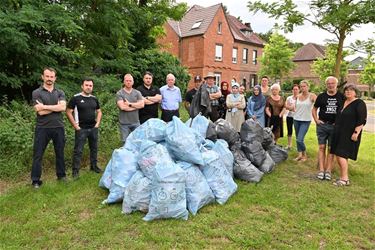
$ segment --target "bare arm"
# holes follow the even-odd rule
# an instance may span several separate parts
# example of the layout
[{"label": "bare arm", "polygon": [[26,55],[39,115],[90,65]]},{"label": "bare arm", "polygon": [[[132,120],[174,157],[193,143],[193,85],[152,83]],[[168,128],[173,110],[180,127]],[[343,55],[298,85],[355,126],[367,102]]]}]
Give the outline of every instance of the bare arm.
[{"label": "bare arm", "polygon": [[130,103],[128,104],[132,106],[130,107],[134,107],[136,109],[141,109],[143,108],[145,104],[143,99],[139,100],[138,101],[133,103]]},{"label": "bare arm", "polygon": [[266,107],[265,110],[266,115],[269,117],[271,117],[271,115],[270,108],[268,107]]},{"label": "bare arm", "polygon": [[[159,94],[154,95],[156,96],[150,96],[145,100],[145,104],[147,105],[156,103],[160,103],[162,99],[162,96]],[[152,102],[148,104],[146,101],[146,100],[150,102]]]},{"label": "bare arm", "polygon": [[314,106],[312,110],[312,115],[314,120],[317,125],[324,123],[320,120],[319,119],[317,113],[317,108]]},{"label": "bare arm", "polygon": [[73,116],[73,109],[67,108],[66,113],[68,119],[71,124],[74,128],[76,130],[80,130],[80,128],[78,124],[76,122]]},{"label": "bare arm", "polygon": [[129,107],[129,102],[123,100],[119,100],[118,102],[117,100],[117,105],[120,110],[125,111],[133,111],[137,109],[133,107]]},{"label": "bare arm", "polygon": [[37,103],[34,107],[34,110],[40,115],[44,115],[49,114],[53,112],[64,112],[66,108],[66,101],[64,100],[62,100],[57,103],[59,104],[53,105],[44,105],[44,104],[37,101]]},{"label": "bare arm", "polygon": [[220,98],[222,95],[220,89],[219,91],[215,93],[209,94],[210,99],[213,100]]},{"label": "bare arm", "polygon": [[97,116],[96,121],[95,128],[98,128],[100,125],[102,117],[102,113],[101,109],[97,109],[96,112],[97,112]]}]

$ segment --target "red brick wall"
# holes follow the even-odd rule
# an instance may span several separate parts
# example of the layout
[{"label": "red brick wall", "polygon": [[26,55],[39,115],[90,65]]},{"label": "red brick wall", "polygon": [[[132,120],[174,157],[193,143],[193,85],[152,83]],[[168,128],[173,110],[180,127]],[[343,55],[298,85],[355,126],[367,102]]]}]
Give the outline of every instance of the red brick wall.
[{"label": "red brick wall", "polygon": [[164,51],[168,52],[176,56],[177,57],[179,57],[179,37],[176,33],[167,22],[164,25],[164,29],[166,34],[164,37],[160,37],[157,39],[157,43],[161,46],[161,50]]},{"label": "red brick wall", "polygon": [[319,84],[320,83],[319,76],[312,71],[311,67],[313,63],[313,61],[297,61],[296,64],[296,68],[291,72],[289,76],[293,79],[303,79],[310,80],[317,84]]}]

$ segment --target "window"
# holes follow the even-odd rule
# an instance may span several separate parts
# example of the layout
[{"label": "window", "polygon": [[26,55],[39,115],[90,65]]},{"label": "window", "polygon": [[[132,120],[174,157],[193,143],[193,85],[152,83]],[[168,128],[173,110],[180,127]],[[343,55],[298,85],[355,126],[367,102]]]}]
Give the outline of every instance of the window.
[{"label": "window", "polygon": [[196,21],[193,25],[191,29],[198,29],[200,26],[203,20],[198,20],[200,21]]},{"label": "window", "polygon": [[258,78],[257,80],[257,75],[255,74],[251,74],[250,77],[250,84],[251,86],[249,87],[253,87],[257,84]]},{"label": "window", "polygon": [[253,64],[256,65],[257,63],[257,50],[253,50]]},{"label": "window", "polygon": [[216,45],[215,50],[215,60],[218,61],[222,61],[223,57],[222,59],[222,55],[223,45]]},{"label": "window", "polygon": [[222,24],[220,21],[218,24],[218,32],[217,30],[218,34],[222,34]]},{"label": "window", "polygon": [[248,50],[249,49],[245,48],[243,50],[243,62],[242,60],[243,64],[247,64],[248,62]]},{"label": "window", "polygon": [[232,53],[232,63],[237,63],[237,60],[238,48],[233,48]]},{"label": "window", "polygon": [[220,86],[221,80],[221,73],[220,72],[216,72],[214,73],[215,77],[215,84],[216,86]]}]

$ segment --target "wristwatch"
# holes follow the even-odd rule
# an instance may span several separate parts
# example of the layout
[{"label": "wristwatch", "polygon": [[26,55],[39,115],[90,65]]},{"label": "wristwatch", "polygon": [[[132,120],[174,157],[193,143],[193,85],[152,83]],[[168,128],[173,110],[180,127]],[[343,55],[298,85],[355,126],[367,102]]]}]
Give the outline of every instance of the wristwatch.
[{"label": "wristwatch", "polygon": [[145,98],[145,99],[149,99],[147,95]]},{"label": "wristwatch", "polygon": [[132,107],[132,104],[129,104],[129,107]]}]

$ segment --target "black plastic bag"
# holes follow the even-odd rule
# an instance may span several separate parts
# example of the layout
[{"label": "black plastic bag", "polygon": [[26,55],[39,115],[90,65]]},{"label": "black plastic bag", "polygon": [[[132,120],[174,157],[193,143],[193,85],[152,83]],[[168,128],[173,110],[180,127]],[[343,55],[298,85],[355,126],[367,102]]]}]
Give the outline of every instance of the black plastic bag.
[{"label": "black plastic bag", "polygon": [[251,143],[247,142],[242,142],[242,146],[241,148],[245,154],[247,159],[249,159],[254,165],[258,167],[261,166],[266,157],[266,152],[263,148],[260,142],[256,141],[255,141]]},{"label": "black plastic bag", "polygon": [[272,129],[268,127],[267,127],[263,129],[263,138],[262,145],[265,150],[268,150],[269,146],[275,143],[273,137]]},{"label": "black plastic bag", "polygon": [[216,141],[218,137],[217,136],[216,129],[215,131],[216,125],[211,121],[209,121],[209,123],[206,133],[206,139],[208,139],[214,142]]},{"label": "black plastic bag", "polygon": [[239,140],[240,138],[239,134],[237,132],[231,124],[231,123],[223,119],[219,119],[215,122],[216,128],[215,126],[215,130],[217,134],[218,139],[222,139],[226,141],[230,145]]},{"label": "black plastic bag", "polygon": [[257,141],[261,143],[263,142],[263,127],[256,121],[252,119],[247,119],[241,126],[240,134],[241,136],[241,140],[244,142],[252,142]]},{"label": "black plastic bag", "polygon": [[258,169],[264,173],[270,173],[273,169],[275,165],[275,163],[269,154],[266,151],[266,156],[264,160],[260,166],[258,166]]},{"label": "black plastic bag", "polygon": [[234,176],[239,179],[250,182],[254,182],[257,183],[261,181],[263,174],[260,170],[255,167],[246,157],[243,151],[239,149],[235,149],[237,150],[232,151],[234,158],[234,169],[233,167]]},{"label": "black plastic bag", "polygon": [[268,152],[271,157],[276,164],[281,162],[287,159],[288,157],[288,151],[283,148],[280,146],[275,144],[271,144],[268,148],[267,152]]}]

